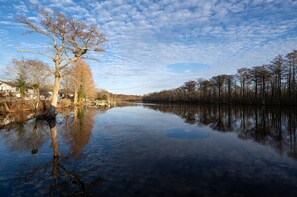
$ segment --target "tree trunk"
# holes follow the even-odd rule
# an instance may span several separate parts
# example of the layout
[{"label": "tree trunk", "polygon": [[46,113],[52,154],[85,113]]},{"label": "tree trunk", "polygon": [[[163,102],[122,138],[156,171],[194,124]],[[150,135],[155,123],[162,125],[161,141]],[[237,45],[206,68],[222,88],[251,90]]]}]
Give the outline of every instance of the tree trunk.
[{"label": "tree trunk", "polygon": [[74,93],[74,104],[75,106],[78,102],[78,93],[77,88],[75,88]]},{"label": "tree trunk", "polygon": [[58,140],[57,135],[56,126],[50,129],[51,132],[52,142],[52,143],[51,145],[54,151],[54,157],[60,157],[60,154],[58,148]]},{"label": "tree trunk", "polygon": [[40,97],[40,93],[39,88],[35,89],[34,87],[34,91],[33,95],[34,99],[33,97],[34,107],[35,113],[36,113],[39,106]]},{"label": "tree trunk", "polygon": [[55,76],[55,80],[53,88],[53,93],[50,107],[47,113],[47,117],[51,118],[55,118],[56,114],[56,110],[58,98],[59,95],[58,95],[60,83],[61,81],[61,77],[59,76]]},{"label": "tree trunk", "polygon": [[265,78],[263,74],[262,77],[262,105],[265,105],[266,104],[265,99],[266,101],[265,96],[265,91],[266,87]]},{"label": "tree trunk", "polygon": [[54,152],[54,157],[61,157],[61,154],[59,153],[58,146],[57,129],[56,128],[56,120],[52,119],[47,119],[47,122],[50,128],[51,134],[52,143],[51,146],[53,148]]},{"label": "tree trunk", "polygon": [[38,87],[37,92],[37,100],[36,107],[34,108],[38,109],[40,100],[40,90]]}]

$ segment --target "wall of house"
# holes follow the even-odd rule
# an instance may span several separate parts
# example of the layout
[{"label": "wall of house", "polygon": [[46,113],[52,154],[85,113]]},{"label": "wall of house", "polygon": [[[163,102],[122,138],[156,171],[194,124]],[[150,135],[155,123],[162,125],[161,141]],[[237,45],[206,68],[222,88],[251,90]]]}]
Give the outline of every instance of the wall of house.
[{"label": "wall of house", "polygon": [[3,92],[16,92],[16,87],[13,87],[7,84],[3,83],[1,84],[0,85],[0,91]]}]

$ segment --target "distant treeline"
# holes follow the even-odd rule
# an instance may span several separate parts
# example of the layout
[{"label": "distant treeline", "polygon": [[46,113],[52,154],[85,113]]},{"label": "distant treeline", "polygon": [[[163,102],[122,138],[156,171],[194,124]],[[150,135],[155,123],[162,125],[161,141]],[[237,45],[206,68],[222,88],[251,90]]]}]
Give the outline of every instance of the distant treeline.
[{"label": "distant treeline", "polygon": [[297,76],[297,49],[283,56],[279,55],[276,57],[268,64],[246,68],[246,67],[238,69],[236,74],[232,75],[226,75],[224,74],[213,77],[209,79],[199,79],[185,82],[183,86],[172,90],[165,90],[144,95],[143,100],[144,102],[148,102],[193,103],[197,102],[202,103],[215,103],[238,104],[251,104],[274,105],[297,105],[297,86],[296,82]]},{"label": "distant treeline", "polygon": [[134,95],[115,94],[107,91],[105,90],[97,90],[96,95],[96,100],[105,100],[122,101],[129,101],[133,102],[140,101],[142,100],[142,96]]}]

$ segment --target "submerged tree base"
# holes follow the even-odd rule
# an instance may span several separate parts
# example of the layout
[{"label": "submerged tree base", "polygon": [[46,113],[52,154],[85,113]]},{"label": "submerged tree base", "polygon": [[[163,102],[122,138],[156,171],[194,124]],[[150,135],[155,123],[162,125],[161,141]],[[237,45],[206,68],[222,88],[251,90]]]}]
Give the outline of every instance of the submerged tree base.
[{"label": "submerged tree base", "polygon": [[50,105],[50,107],[46,115],[46,117],[51,119],[55,118],[57,114],[56,111],[56,107],[52,105]]}]

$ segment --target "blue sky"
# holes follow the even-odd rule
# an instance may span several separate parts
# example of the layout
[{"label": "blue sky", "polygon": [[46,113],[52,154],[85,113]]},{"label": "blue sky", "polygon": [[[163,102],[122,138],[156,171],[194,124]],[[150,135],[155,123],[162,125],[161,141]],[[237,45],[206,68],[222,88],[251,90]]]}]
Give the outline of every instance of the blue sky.
[{"label": "blue sky", "polygon": [[[179,87],[186,81],[201,78],[208,78],[220,74],[233,74],[241,67],[249,67],[267,63],[279,54],[285,54],[290,51],[297,48],[297,0],[230,0],[226,1],[218,0],[117,0],[108,1],[88,0],[81,1],[75,0],[0,0],[0,42],[2,46],[0,50],[0,68],[7,66],[12,58],[22,57],[40,57],[35,55],[31,55],[17,52],[17,49],[24,49],[47,50],[48,40],[41,38],[36,34],[28,35],[21,34],[24,30],[22,25],[15,23],[14,16],[21,15],[28,17],[33,21],[38,21],[38,15],[32,8],[31,3],[39,4],[45,7],[58,10],[75,19],[98,25],[109,41],[105,46],[106,53],[100,55],[100,62],[88,62],[92,70],[97,87],[103,88],[114,93],[135,94],[144,94],[150,92]],[[41,57],[45,61],[50,61]]]}]

